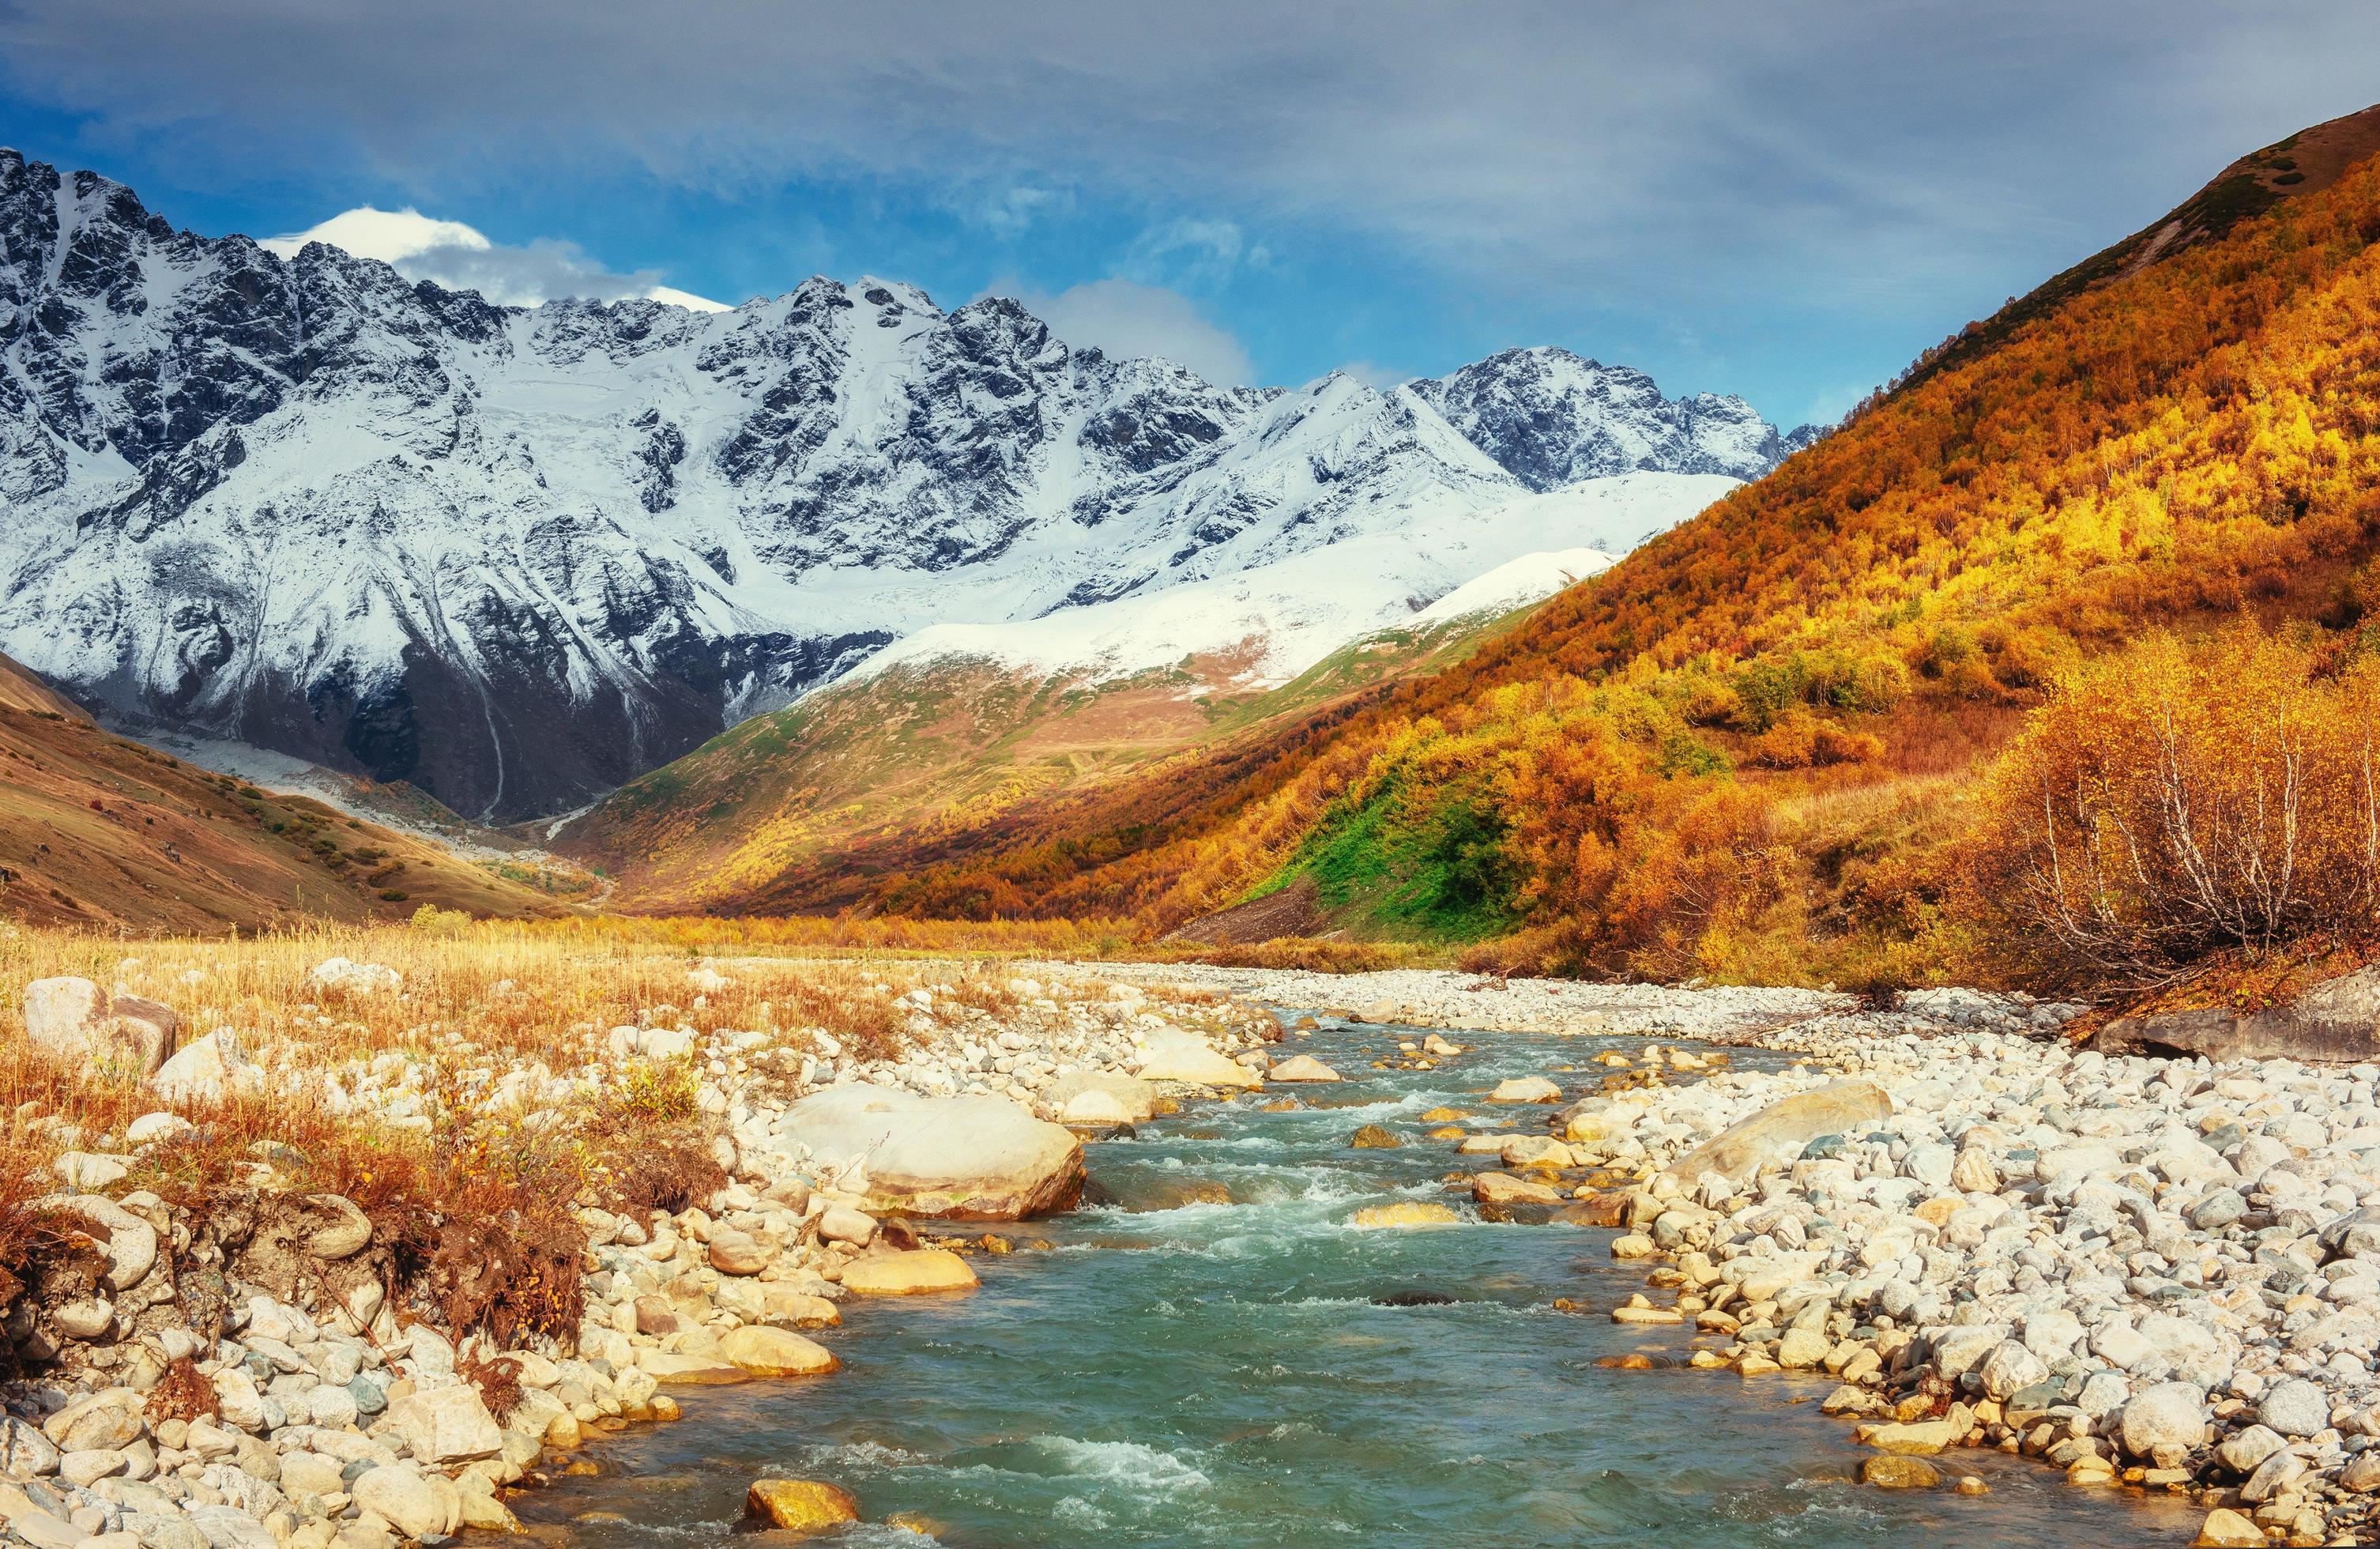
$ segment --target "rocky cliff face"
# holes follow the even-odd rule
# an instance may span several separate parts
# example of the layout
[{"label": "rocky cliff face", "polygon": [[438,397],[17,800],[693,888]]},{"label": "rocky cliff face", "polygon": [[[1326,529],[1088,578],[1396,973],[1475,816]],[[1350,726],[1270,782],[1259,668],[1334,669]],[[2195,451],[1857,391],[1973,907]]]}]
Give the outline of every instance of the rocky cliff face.
[{"label": "rocky cliff face", "polygon": [[1640,471],[1721,474],[1742,480],[1757,478],[1824,433],[1807,424],[1787,433],[1762,419],[1740,397],[1705,393],[1674,400],[1664,398],[1651,377],[1629,367],[1603,365],[1557,347],[1505,350],[1439,380],[1418,381],[1411,389],[1529,489],[1542,492],[1592,478]]},{"label": "rocky cliff face", "polygon": [[[499,308],[317,243],[285,261],[246,238],[178,232],[117,183],[0,155],[0,648],[71,689],[114,722],[238,738],[382,780],[409,779],[463,811],[503,819],[567,808],[841,672],[888,640],[941,620],[1009,620],[1236,571],[1443,511],[1483,508],[1609,465],[1755,474],[1783,444],[1737,399],[1663,401],[1648,381],[1553,352],[1516,352],[1439,382],[1382,394],[1336,375],[1295,391],[1219,388],[1173,365],[1069,348],[1019,305],[995,298],[945,313],[913,287],[811,279],[788,295],[708,315],[647,300]],[[1611,378],[1599,399],[1547,385],[1576,366]]]}]

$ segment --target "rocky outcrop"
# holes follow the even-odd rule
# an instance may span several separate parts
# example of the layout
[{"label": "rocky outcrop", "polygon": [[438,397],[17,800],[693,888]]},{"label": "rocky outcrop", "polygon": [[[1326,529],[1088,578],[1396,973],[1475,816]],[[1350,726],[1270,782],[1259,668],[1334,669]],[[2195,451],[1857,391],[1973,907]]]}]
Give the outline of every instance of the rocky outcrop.
[{"label": "rocky outcrop", "polygon": [[2251,1012],[2216,1008],[2136,1015],[2112,1020],[2095,1036],[2092,1046],[2103,1052],[2215,1060],[2286,1058],[2313,1063],[2353,1064],[2380,1059],[2380,964],[2314,985],[2284,1005]]},{"label": "rocky outcrop", "polygon": [[1067,1207],[1079,1195],[1085,1175],[1081,1142],[1064,1128],[1035,1117],[1016,1104],[993,1097],[923,1097],[884,1087],[858,1084],[820,1092],[794,1104],[780,1130],[879,1209],[928,1217],[1014,1219]]}]

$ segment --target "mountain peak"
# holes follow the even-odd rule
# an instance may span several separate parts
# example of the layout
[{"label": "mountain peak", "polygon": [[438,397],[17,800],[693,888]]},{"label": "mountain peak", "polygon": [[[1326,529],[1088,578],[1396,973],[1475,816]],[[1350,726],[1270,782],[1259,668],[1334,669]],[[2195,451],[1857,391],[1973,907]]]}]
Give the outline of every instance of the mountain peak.
[{"label": "mountain peak", "polygon": [[1439,411],[1457,430],[1534,491],[1550,490],[1585,479],[1639,470],[1719,473],[1741,479],[1758,478],[1794,448],[1740,397],[1705,393],[1675,400],[1665,398],[1650,375],[1630,367],[1604,365],[1559,346],[1504,350],[1443,378],[1413,383],[1410,391]]},{"label": "mountain peak", "polygon": [[409,780],[459,811],[507,819],[571,806],[844,672],[892,639],[941,621],[998,626],[1104,599],[1138,595],[1488,507],[1605,468],[1757,472],[1757,454],[1712,450],[1754,430],[1561,351],[1512,352],[1439,383],[1383,393],[1339,372],[1291,392],[1216,386],[1178,365],[1073,349],[1018,300],[989,296],[945,313],[921,287],[868,274],[851,285],[815,275],[783,296],[714,313],[646,299],[503,308],[317,242],[285,259],[248,239],[177,233],[116,184],[77,174],[65,201],[55,172],[0,157],[0,645],[121,723],[242,740],[382,781]]}]

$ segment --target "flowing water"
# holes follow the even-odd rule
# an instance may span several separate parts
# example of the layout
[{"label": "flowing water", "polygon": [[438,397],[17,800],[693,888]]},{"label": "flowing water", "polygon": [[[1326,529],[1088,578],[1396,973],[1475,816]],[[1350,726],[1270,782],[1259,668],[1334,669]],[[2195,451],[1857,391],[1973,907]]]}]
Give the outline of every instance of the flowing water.
[{"label": "flowing water", "polygon": [[[832,1480],[856,1494],[874,1524],[838,1535],[844,1545],[928,1543],[882,1522],[897,1512],[950,1545],[1902,1545],[1939,1537],[2004,1546],[2187,1543],[2198,1519],[2180,1506],[2073,1487],[2041,1466],[1977,1452],[1944,1458],[1989,1481],[1988,1497],[1864,1489],[1848,1424],[1817,1414],[1824,1380],[1599,1367],[1597,1360],[1638,1351],[1680,1359],[1692,1348],[1685,1329],[1617,1326],[1604,1314],[1643,1286],[1643,1271],[1611,1262],[1607,1230],[1481,1223],[1426,1230],[1362,1230],[1344,1224],[1361,1204],[1455,1196],[1439,1181],[1455,1164],[1447,1142],[1425,1140],[1418,1115],[1440,1104],[1494,1116],[1478,1099],[1499,1078],[1548,1072],[1640,1040],[1480,1035],[1473,1052],[1429,1072],[1371,1069],[1397,1031],[1326,1024],[1284,1046],[1329,1061],[1347,1080],[1198,1105],[1088,1148],[1091,1177],[1119,1201],[1012,1230],[1055,1246],[975,1260],[985,1284],[971,1295],[845,1304],[846,1326],[824,1333],[844,1369],[824,1379],[684,1390],[685,1420],[631,1431],[589,1450],[604,1472],[519,1498],[521,1516],[598,1549],[724,1541],[735,1529],[747,1482],[767,1473]],[[1366,1122],[1399,1133],[1400,1150],[1351,1150],[1347,1137]],[[1503,1111],[1514,1129],[1534,1130],[1543,1110]],[[1293,1112],[1260,1111],[1284,1094],[1302,1101]],[[1585,1315],[1552,1310],[1557,1297],[1585,1304]],[[1426,1305],[1383,1305],[1414,1292]]]}]

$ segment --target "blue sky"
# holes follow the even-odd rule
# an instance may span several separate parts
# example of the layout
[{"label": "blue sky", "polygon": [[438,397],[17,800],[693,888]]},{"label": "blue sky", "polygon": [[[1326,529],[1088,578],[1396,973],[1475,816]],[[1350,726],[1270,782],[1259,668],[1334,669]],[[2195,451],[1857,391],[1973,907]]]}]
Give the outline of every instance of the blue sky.
[{"label": "blue sky", "polygon": [[656,282],[728,301],[789,289],[810,273],[908,279],[950,307],[991,291],[1024,297],[1074,340],[1172,354],[1216,376],[1293,384],[1341,367],[1383,382],[1443,372],[1506,346],[1551,343],[1650,371],[1668,391],[1739,391],[1780,422],[1832,417],[1934,340],[2180,201],[2235,155],[2380,96],[2380,8],[2362,3],[1969,4],[1248,5],[823,6],[726,0],[628,6],[603,0],[0,0],[0,138],[40,158],[115,176],[178,226],[272,237],[367,205],[468,224],[490,241],[468,271],[527,288],[610,294]]}]

